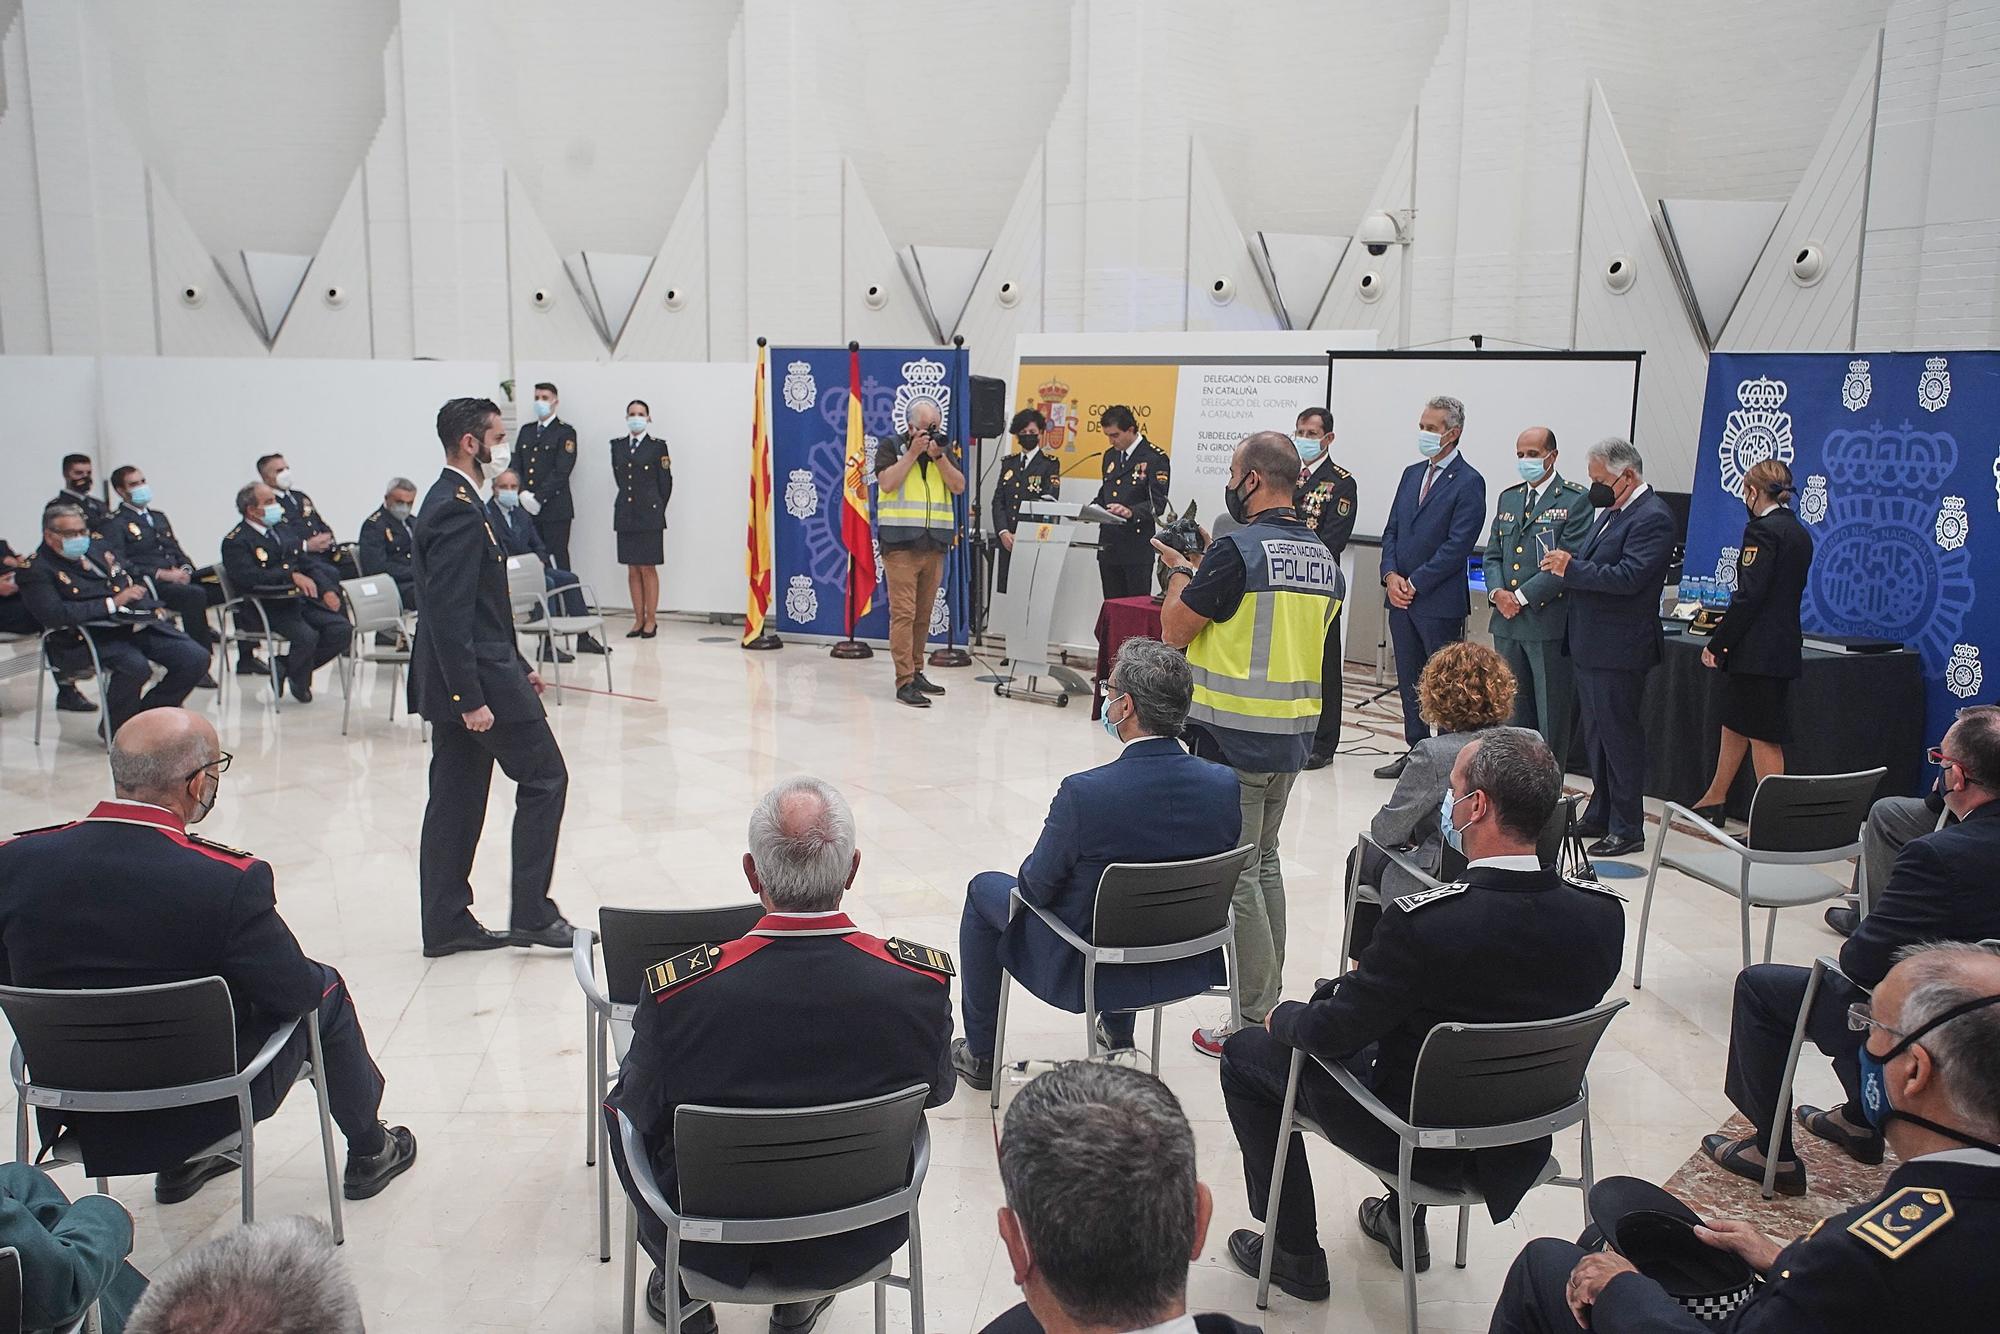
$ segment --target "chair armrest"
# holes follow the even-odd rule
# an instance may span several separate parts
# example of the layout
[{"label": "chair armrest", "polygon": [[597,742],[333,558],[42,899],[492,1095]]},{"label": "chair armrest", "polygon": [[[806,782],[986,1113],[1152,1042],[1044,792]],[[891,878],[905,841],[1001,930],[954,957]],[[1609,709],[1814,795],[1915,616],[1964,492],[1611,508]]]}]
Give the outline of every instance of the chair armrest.
[{"label": "chair armrest", "polygon": [[1036,905],[1027,905],[1029,910],[1073,949],[1087,956],[1096,957],[1097,948],[1079,936],[1057,917],[1048,911]]},{"label": "chair armrest", "polygon": [[[1399,1138],[1414,1141],[1418,1133],[1415,1127],[1392,1112],[1380,1100],[1358,1077],[1338,1062],[1329,1062],[1313,1054],[1312,1059],[1333,1078],[1337,1085],[1365,1111],[1380,1123],[1397,1134]],[[1294,1055],[1311,1055],[1301,1050]]]},{"label": "chair armrest", "polygon": [[1374,848],[1381,853],[1394,865],[1408,875],[1416,879],[1428,889],[1441,887],[1445,882],[1438,880],[1436,876],[1418,866],[1402,853],[1378,842],[1372,835],[1364,831],[1357,837],[1360,843]]},{"label": "chair armrest", "polygon": [[574,929],[572,949],[572,966],[577,982],[587,1001],[594,1009],[608,1014],[610,1009],[609,997],[599,986],[595,977],[593,949],[596,941],[595,935],[589,928],[579,926]]},{"label": "chair armrest", "polygon": [[1739,841],[1697,814],[1691,809],[1674,802],[1665,802],[1661,819],[1661,833],[1663,839],[1671,823],[1676,819],[1734,852],[1747,858],[1751,856],[1751,850]]},{"label": "chair armrest", "polygon": [[293,1018],[270,1036],[250,1063],[239,1072],[239,1077],[247,1081],[255,1079],[273,1060],[294,1034],[304,1019],[302,1015]]},{"label": "chair armrest", "polygon": [[612,1109],[623,1150],[628,1174],[644,1205],[671,1230],[677,1230],[679,1219],[677,1211],[665,1200],[643,1141],[636,1128],[622,1110]]},{"label": "chair armrest", "polygon": [[1820,955],[1815,959],[1814,967],[1824,975],[1837,976],[1864,994],[1871,994],[1870,989],[1862,986],[1843,972],[1836,957],[1831,955]]}]

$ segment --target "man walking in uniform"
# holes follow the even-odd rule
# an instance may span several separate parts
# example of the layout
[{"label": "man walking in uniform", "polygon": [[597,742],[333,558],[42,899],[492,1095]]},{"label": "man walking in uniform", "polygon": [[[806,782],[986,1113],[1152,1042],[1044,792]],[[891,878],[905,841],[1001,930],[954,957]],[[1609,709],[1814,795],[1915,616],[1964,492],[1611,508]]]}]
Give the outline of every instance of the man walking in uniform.
[{"label": "man walking in uniform", "polygon": [[570,569],[569,541],[575,506],[569,481],[576,461],[576,428],[557,417],[558,391],[552,382],[540,382],[535,386],[532,403],[533,420],[524,423],[519,430],[512,459],[526,497],[523,503],[556,568]]},{"label": "man walking in uniform", "polygon": [[1157,527],[1157,517],[1168,507],[1169,461],[1166,453],[1140,434],[1134,413],[1126,405],[1111,405],[1100,414],[1100,424],[1107,444],[1102,456],[1102,480],[1094,502],[1122,520],[1119,525],[1105,524],[1100,527],[1098,559],[1104,598],[1148,595],[1152,592],[1154,559],[1150,544]]},{"label": "man walking in uniform", "polygon": [[[1258,432],[1239,443],[1231,462],[1226,500],[1229,514],[1242,526],[1215,540],[1197,566],[1159,541],[1154,543],[1168,569],[1162,620],[1164,642],[1186,648],[1194,685],[1187,732],[1194,755],[1230,765],[1236,771],[1242,817],[1241,841],[1257,849],[1233,890],[1240,1011],[1247,1022],[1261,1025],[1280,995],[1286,936],[1286,909],[1279,857],[1279,831],[1292,787],[1310,752],[1322,705],[1320,675],[1325,636],[1345,594],[1342,576],[1329,551],[1297,517],[1294,505],[1300,459],[1290,438],[1275,432]],[[1206,1055],[1219,1056],[1229,1027],[1197,1028],[1193,1045]]]},{"label": "man walking in uniform", "polygon": [[[420,883],[424,953],[428,958],[513,944],[569,949],[573,930],[548,896],[567,788],[567,769],[539,699],[544,685],[516,648],[504,556],[480,499],[481,477],[505,471],[509,453],[498,407],[491,400],[462,398],[446,402],[436,420],[447,463],[425,499],[414,528],[416,581],[424,609],[414,640],[409,682],[409,709],[432,723],[432,757],[420,852]],[[511,931],[487,930],[469,912],[473,897],[469,880],[495,762],[518,787],[514,822]]]},{"label": "man walking in uniform", "polygon": [[[1303,468],[1296,504],[1301,521],[1313,529],[1338,562],[1353,532],[1359,490],[1353,474],[1330,457],[1334,434],[1332,414],[1323,407],[1311,407],[1298,414],[1293,437]],[[1325,638],[1322,662],[1322,712],[1305,768],[1313,771],[1329,764],[1339,744],[1344,678],[1341,613],[1337,610]]]},{"label": "man walking in uniform", "polygon": [[1560,769],[1567,766],[1575,701],[1573,666],[1563,650],[1568,608],[1561,579],[1540,570],[1540,557],[1555,548],[1575,552],[1589,534],[1593,516],[1586,487],[1563,479],[1556,470],[1557,441],[1549,427],[1530,427],[1517,437],[1517,468],[1523,481],[1502,491],[1482,566],[1492,613],[1489,630],[1496,647],[1517,681],[1512,725],[1539,731],[1548,742]]}]

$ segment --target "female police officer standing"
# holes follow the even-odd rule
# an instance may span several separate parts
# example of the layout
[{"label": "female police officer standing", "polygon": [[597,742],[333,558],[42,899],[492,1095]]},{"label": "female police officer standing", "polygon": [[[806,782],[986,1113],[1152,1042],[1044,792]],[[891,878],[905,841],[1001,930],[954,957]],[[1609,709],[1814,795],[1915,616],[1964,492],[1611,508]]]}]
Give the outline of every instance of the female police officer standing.
[{"label": "female police officer standing", "polygon": [[663,534],[666,508],[673,488],[670,455],[666,443],[650,434],[650,407],[641,399],[628,403],[628,436],[612,439],[610,446],[615,484],[614,516],[618,560],[626,569],[635,625],[626,638],[651,638],[656,634],[659,593],[659,568],[663,561]]},{"label": "female police officer standing", "polygon": [[1704,665],[1723,671],[1724,708],[1717,768],[1709,786],[1694,808],[1697,814],[1719,825],[1724,815],[1727,794],[1748,748],[1757,778],[1784,771],[1783,744],[1789,740],[1788,692],[1791,682],[1801,674],[1802,642],[1800,607],[1813,555],[1813,538],[1786,503],[1794,494],[1790,467],[1775,459],[1753,465],[1743,480],[1743,497],[1752,517],[1745,529],[1737,562],[1735,594],[1702,655]]}]

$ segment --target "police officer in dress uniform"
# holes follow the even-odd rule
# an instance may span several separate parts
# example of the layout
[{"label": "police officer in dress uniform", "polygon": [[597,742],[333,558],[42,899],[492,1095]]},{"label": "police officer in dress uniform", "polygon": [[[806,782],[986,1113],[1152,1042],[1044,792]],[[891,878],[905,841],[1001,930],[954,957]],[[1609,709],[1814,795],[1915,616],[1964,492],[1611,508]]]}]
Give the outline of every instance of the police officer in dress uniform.
[{"label": "police officer in dress uniform", "polygon": [[274,490],[276,500],[283,510],[285,527],[302,548],[304,568],[325,588],[335,587],[341,579],[359,574],[350,552],[340,547],[333,531],[308,494],[293,487],[293,474],[284,455],[275,453],[262,456],[256,461],[260,480]]},{"label": "police officer in dress uniform", "polygon": [[[506,468],[510,453],[498,407],[488,399],[448,400],[438,414],[437,429],[447,462],[414,523],[416,579],[425,610],[418,623],[409,671],[408,708],[432,723],[432,757],[419,857],[422,939],[427,958],[512,945],[570,948],[573,930],[548,896],[566,799],[567,769],[539,699],[543,685],[515,645],[505,558],[481,500],[479,475],[496,476]],[[471,915],[471,874],[495,763],[517,786],[513,837],[511,931],[489,931]]]},{"label": "police officer in dress uniform", "polygon": [[[111,544],[91,538],[80,509],[67,503],[52,506],[43,514],[44,541],[16,578],[29,613],[46,631],[68,627],[73,635],[55,637],[49,647],[54,665],[65,671],[88,670],[91,658],[81,638],[87,635],[109,680],[106,694],[111,731],[142,710],[181,704],[207,671],[208,651],[170,624],[166,609],[124,568]],[[157,685],[145,691],[155,662],[167,670]]]},{"label": "police officer in dress uniform", "polygon": [[[521,476],[511,468],[494,478],[492,496],[487,506],[489,518],[503,550],[509,557],[533,556],[544,570],[545,591],[552,593],[551,604],[558,616],[584,616],[590,614],[576,574],[555,564],[540,532],[525,512]],[[576,652],[604,655],[611,650],[587,632],[575,637]],[[552,638],[543,643],[539,656],[544,660],[574,661],[568,652],[555,648]]]},{"label": "police officer in dress uniform", "polygon": [[[8,542],[0,538],[0,633],[15,635],[39,635],[43,628],[30,611],[20,590],[19,571],[26,566],[30,558],[17,554]],[[56,709],[63,711],[88,713],[97,712],[97,706],[75,686],[73,672],[52,666],[51,674],[57,684]],[[86,661],[84,672],[90,670]]]},{"label": "police officer in dress uniform", "polygon": [[[1272,1169],[1293,1048],[1349,1065],[1391,1110],[1407,1116],[1418,1054],[1431,1028],[1442,1022],[1489,1023],[1554,1019],[1595,1007],[1617,977],[1624,933],[1624,904],[1616,893],[1542,867],[1535,853],[1539,834],[1561,796],[1561,775],[1545,742],[1533,732],[1504,726],[1482,732],[1460,751],[1439,813],[1448,841],[1469,859],[1460,882],[1392,899],[1352,971],[1317,988],[1310,1003],[1284,1002],[1271,1011],[1266,1027],[1240,1029],[1224,1046],[1221,1079],[1225,1101],[1243,1156],[1252,1214],[1272,1225],[1264,1235],[1247,1229],[1231,1235],[1228,1253],[1246,1272],[1257,1274],[1263,1248],[1275,1231],[1274,1282],[1300,1300],[1324,1300],[1330,1291],[1305,1153],[1298,1137],[1292,1138],[1276,1219],[1268,1213]],[[1413,1177],[1431,1184],[1475,1183],[1497,1222],[1509,1217],[1548,1159],[1550,1141],[1468,1151],[1417,1150]],[[1366,1162],[1396,1162],[1396,1137],[1309,1060],[1298,1084],[1297,1105],[1345,1151]],[[1393,1192],[1361,1202],[1359,1226],[1400,1264],[1400,1205]],[[1422,1207],[1415,1208],[1412,1251],[1418,1271],[1428,1267],[1429,1249]]]},{"label": "police officer in dress uniform", "polygon": [[1567,766],[1575,702],[1574,667],[1562,649],[1569,611],[1562,580],[1538,569],[1542,554],[1556,548],[1575,553],[1589,536],[1593,518],[1587,487],[1562,478],[1557,471],[1557,441],[1551,429],[1538,426],[1523,431],[1516,440],[1517,469],[1523,481],[1502,491],[1482,563],[1492,614],[1488,632],[1517,681],[1512,725],[1540,731],[1562,766]]},{"label": "police officer in dress uniform", "polygon": [[234,590],[241,596],[255,599],[264,619],[248,608],[237,609],[239,629],[268,627],[287,642],[286,652],[274,662],[274,690],[288,683],[295,700],[310,703],[313,672],[342,655],[351,640],[352,624],[342,612],[338,585],[321,582],[333,573],[323,562],[310,563],[284,520],[282,506],[271,487],[261,482],[247,485],[237,492],[236,502],[241,521],[226,534],[221,545],[223,567]]},{"label": "police officer in dress uniform", "polygon": [[1018,412],[1010,423],[1009,430],[1019,442],[1019,452],[1002,460],[992,506],[995,528],[1000,549],[997,562],[997,592],[1006,593],[1014,533],[1023,503],[1058,498],[1060,489],[1060,461],[1041,451],[1041,440],[1047,420],[1039,410],[1029,407]]},{"label": "police officer in dress uniform", "polygon": [[[798,776],[766,793],[751,816],[743,871],[768,914],[742,939],[705,945],[656,964],[648,972],[649,997],[637,1006],[631,1045],[606,1105],[611,1147],[620,1177],[636,1202],[614,1111],[632,1120],[667,1199],[677,1198],[674,1111],[686,1103],[748,1108],[794,1108],[863,1100],[923,1084],[931,1107],[949,1102],[956,1088],[949,1056],[951,956],[928,946],[865,934],[839,908],[859,864],[853,815],[839,792],[817,779]],[[731,1286],[774,1279],[796,1287],[840,1287],[907,1241],[904,1219],[811,1240],[763,1246],[682,1244],[680,1264]],[[833,1298],[776,1308],[771,1328],[804,1334]],[[661,1223],[640,1203],[640,1240],[657,1262],[663,1253]],[[655,1319],[668,1324],[662,1272],[655,1269],[647,1294]],[[680,1321],[682,1334],[715,1330],[713,1312],[705,1309]]]},{"label": "police officer in dress uniform", "polygon": [[1153,591],[1155,558],[1151,543],[1157,528],[1157,518],[1168,507],[1169,461],[1166,453],[1140,434],[1135,415],[1128,406],[1114,405],[1104,408],[1099,421],[1108,445],[1102,456],[1102,480],[1094,502],[1120,518],[1123,523],[1100,525],[1098,559],[1104,598],[1148,595]]},{"label": "police officer in dress uniform", "polygon": [[[112,484],[122,503],[108,518],[102,534],[135,578],[151,579],[157,599],[180,617],[183,631],[198,644],[211,649],[217,637],[206,612],[223,601],[219,580],[212,566],[196,569],[180,544],[167,515],[152,506],[153,494],[144,472],[128,464],[113,471]],[[197,688],[216,689],[214,678],[205,673]]]},{"label": "police officer in dress uniform", "polygon": [[575,506],[569,483],[576,462],[577,438],[575,427],[557,417],[558,390],[550,381],[535,384],[531,408],[534,419],[523,423],[517,435],[512,462],[528,499],[523,503],[556,568],[571,569],[569,545]]},{"label": "police officer in dress uniform", "polygon": [[[1330,452],[1334,438],[1332,415],[1326,408],[1311,407],[1298,414],[1292,441],[1299,452],[1303,471],[1294,505],[1302,522],[1311,527],[1338,561],[1351,537],[1356,517],[1359,490],[1353,474],[1332,459]],[[1305,768],[1314,771],[1331,762],[1339,742],[1344,679],[1341,645],[1342,625],[1338,610],[1325,636],[1321,676],[1322,712]]]},{"label": "police officer in dress uniform", "polygon": [[[180,708],[145,713],[117,731],[111,757],[116,799],[101,802],[81,820],[26,833],[0,846],[0,984],[64,990],[145,986],[218,976],[227,984],[235,1015],[237,1060],[245,1065],[289,1020],[317,1011],[330,1111],[349,1143],[343,1193],[349,1199],[370,1198],[415,1162],[415,1137],[378,1119],[384,1079],[370,1056],[353,1003],[337,970],[307,958],[276,908],[273,868],[252,855],[188,832],[214,808],[229,761],[207,720]],[[150,1170],[161,1161],[186,1160],[157,1176],[155,1194],[160,1203],[179,1202],[237,1164],[222,1156],[194,1156],[237,1128],[237,1106],[228,1100],[187,1107],[111,1115],[39,1110],[44,1144],[65,1129],[76,1134],[89,1175],[110,1177]],[[277,1110],[310,1054],[310,1031],[301,1024],[251,1087],[252,1115],[260,1122]]]},{"label": "police officer in dress uniform", "polygon": [[1894,967],[1870,1000],[1856,1007],[1856,1022],[1867,1030],[1864,1064],[1872,1110],[1900,1164],[1876,1197],[1816,1223],[1804,1236],[1782,1247],[1746,1222],[1712,1222],[1694,1234],[1701,1242],[1739,1256],[1764,1278],[1745,1302],[1720,1321],[1704,1321],[1675,1302],[1659,1284],[1615,1252],[1588,1254],[1568,1242],[1544,1237],[1528,1244],[1513,1263],[1489,1329],[1495,1334],[1679,1334],[1883,1334],[1887,1331],[1972,1331],[1992,1328],[2000,1303],[2000,1267],[1993,1264],[1994,1236],[2000,1225],[2000,1090],[1991,1060],[1974,1055],[2000,1047],[2000,958],[1988,947],[1947,943],[1923,948]]},{"label": "police officer in dress uniform", "polygon": [[628,435],[609,441],[615,487],[613,519],[618,562],[627,567],[628,589],[635,623],[627,638],[651,638],[656,635],[659,594],[659,568],[663,561],[663,533],[674,481],[668,444],[650,433],[650,407],[643,399],[628,402]]},{"label": "police officer in dress uniform", "polygon": [[362,521],[358,542],[358,562],[362,575],[389,575],[396,583],[404,610],[417,609],[417,594],[414,569],[414,546],[410,526],[416,495],[415,483],[406,478],[395,477],[385,487],[384,503]]},{"label": "police officer in dress uniform", "polygon": [[95,492],[92,461],[89,455],[73,453],[64,457],[62,466],[63,487],[47,504],[45,508],[61,504],[74,505],[81,510],[92,538],[102,537],[109,515],[109,507]]}]

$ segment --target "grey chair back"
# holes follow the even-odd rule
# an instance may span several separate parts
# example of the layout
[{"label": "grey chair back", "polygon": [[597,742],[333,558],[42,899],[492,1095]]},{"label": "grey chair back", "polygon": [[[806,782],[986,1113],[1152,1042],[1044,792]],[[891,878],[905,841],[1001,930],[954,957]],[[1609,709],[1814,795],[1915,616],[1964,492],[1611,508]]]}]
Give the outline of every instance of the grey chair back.
[{"label": "grey chair back", "polygon": [[753,900],[744,904],[717,908],[648,910],[601,908],[599,922],[607,996],[614,1005],[635,1005],[647,995],[646,970],[655,964],[700,945],[736,940],[754,927],[764,914],[761,904]]},{"label": "grey chair back", "polygon": [[1865,771],[1831,775],[1768,775],[1758,783],[1751,802],[1746,845],[1756,852],[1801,853],[1849,846],[1857,841],[1886,768],[1879,767]]},{"label": "grey chair back", "polygon": [[21,1334],[23,1327],[23,1278],[20,1256],[16,1247],[8,1246],[0,1249],[0,1334]]},{"label": "grey chair back", "polygon": [[905,1190],[912,1181],[913,1149],[930,1090],[922,1084],[871,1099],[822,1108],[759,1110],[682,1106],[676,1110],[673,1134],[682,1215],[701,1218],[804,1218],[857,1208]]},{"label": "grey chair back", "polygon": [[1442,1023],[1431,1030],[1420,1050],[1412,1085],[1410,1124],[1421,1127],[1456,1128],[1509,1125],[1559,1113],[1579,1101],[1589,1060],[1615,1013],[1629,1003],[1621,997],[1582,1013],[1540,1021],[1487,1024]]},{"label": "grey chair back", "polygon": [[506,557],[509,600],[512,611],[517,617],[538,608],[546,586],[544,568],[540,561],[532,555]]},{"label": "grey chair back", "polygon": [[1096,894],[1092,943],[1101,948],[1144,948],[1197,939],[1220,930],[1226,925],[1234,884],[1256,849],[1246,846],[1201,859],[1155,863],[1117,863],[1105,867]]},{"label": "grey chair back", "polygon": [[341,586],[349,606],[356,634],[400,630],[402,611],[399,587],[394,579],[385,573],[343,580]]},{"label": "grey chair back", "polygon": [[1543,869],[1574,870],[1574,866],[1565,866],[1565,854],[1580,855],[1580,848],[1573,853],[1568,846],[1571,841],[1570,832],[1575,819],[1575,805],[1579,798],[1572,796],[1563,796],[1558,801],[1537,839],[1537,855]]},{"label": "grey chair back", "polygon": [[113,1092],[166,1089],[233,1077],[238,1072],[234,1014],[227,983],[218,976],[181,982],[104,990],[70,990],[0,987],[0,1006],[13,1030],[34,1086],[78,1092]]}]

